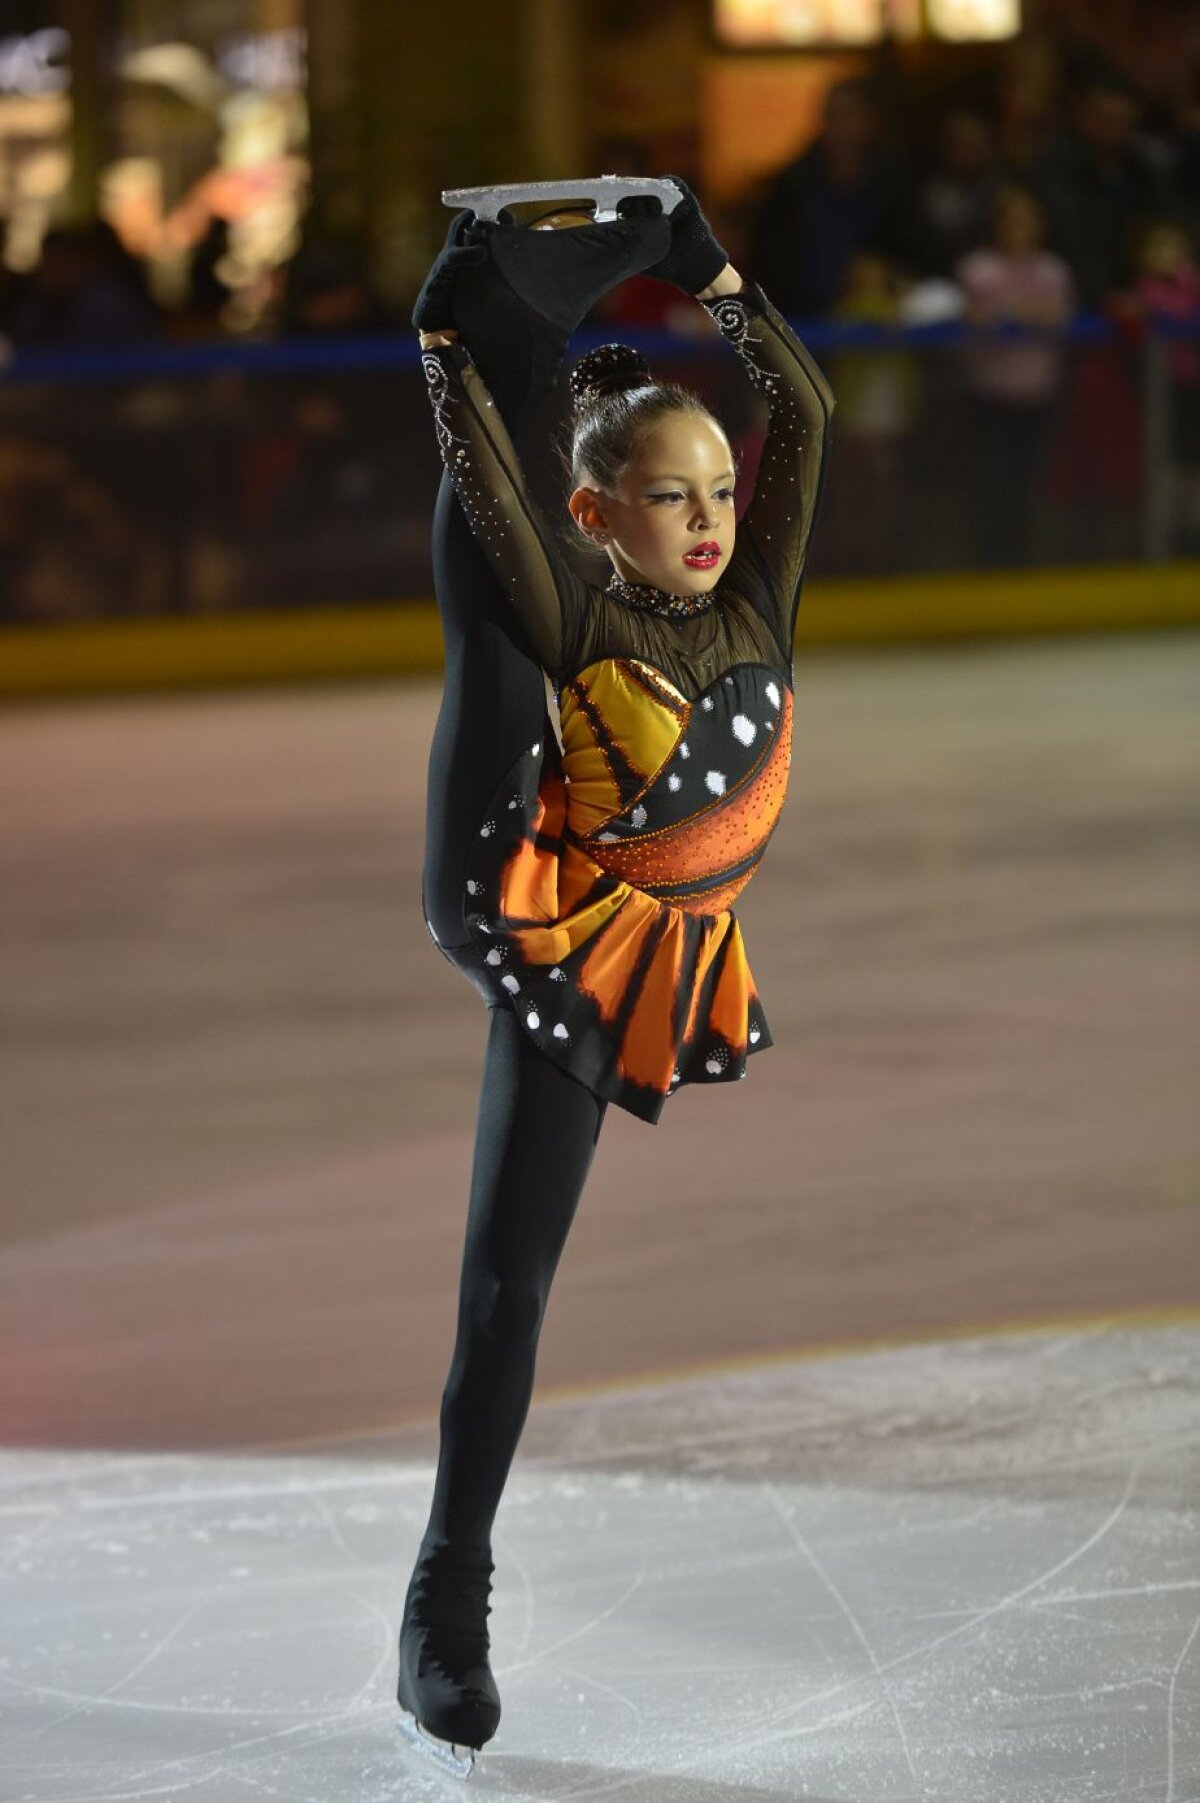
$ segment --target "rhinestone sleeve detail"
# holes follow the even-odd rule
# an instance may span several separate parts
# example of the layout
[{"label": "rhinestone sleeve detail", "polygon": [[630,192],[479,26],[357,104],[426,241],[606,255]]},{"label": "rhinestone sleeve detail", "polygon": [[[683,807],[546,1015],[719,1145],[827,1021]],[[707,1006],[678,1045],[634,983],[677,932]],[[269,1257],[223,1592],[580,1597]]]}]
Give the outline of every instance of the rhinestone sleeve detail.
[{"label": "rhinestone sleeve detail", "polygon": [[752,500],[738,529],[752,540],[771,582],[774,617],[783,645],[790,650],[801,579],[822,490],[834,398],[829,384],[810,353],[756,284],[748,284],[738,293],[703,301],[720,332],[738,354],[750,380],[768,405],[769,425]]},{"label": "rhinestone sleeve detail", "polygon": [[431,346],[421,356],[439,453],[472,531],[521,622],[539,662],[550,672],[562,666],[565,618],[582,604],[582,586],[558,552],[551,532],[529,492],[516,450],[488,389],[464,345]]},{"label": "rhinestone sleeve detail", "polygon": [[448,464],[455,450],[455,436],[450,420],[450,409],[448,403],[449,380],[445,366],[431,351],[424,351],[421,359],[434,418],[435,430],[440,454],[444,463]]}]

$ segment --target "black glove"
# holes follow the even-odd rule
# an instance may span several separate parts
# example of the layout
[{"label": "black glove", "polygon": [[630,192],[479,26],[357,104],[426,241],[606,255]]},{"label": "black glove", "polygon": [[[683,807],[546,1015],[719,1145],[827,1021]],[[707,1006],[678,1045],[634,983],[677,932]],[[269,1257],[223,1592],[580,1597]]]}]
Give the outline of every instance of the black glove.
[{"label": "black glove", "polygon": [[486,260],[487,253],[482,234],[476,230],[476,215],[469,209],[464,209],[455,215],[450,224],[444,245],[431,267],[414,305],[411,322],[419,331],[432,332],[455,328],[453,300],[459,276],[464,269],[477,266]]},{"label": "black glove", "polygon": [[[667,253],[658,263],[643,271],[647,276],[672,283],[693,296],[712,284],[729,261],[727,252],[714,237],[710,225],[692,191],[679,176],[671,174],[668,178],[679,187],[683,197],[666,217],[671,229],[671,243]],[[634,217],[661,209],[657,199],[650,196],[634,196],[621,203],[618,210],[621,214]]]}]

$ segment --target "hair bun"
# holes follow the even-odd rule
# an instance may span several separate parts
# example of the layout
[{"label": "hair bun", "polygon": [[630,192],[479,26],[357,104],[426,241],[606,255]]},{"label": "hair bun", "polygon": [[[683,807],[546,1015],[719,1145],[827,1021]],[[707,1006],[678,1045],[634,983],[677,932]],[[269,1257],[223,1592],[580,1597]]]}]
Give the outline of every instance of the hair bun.
[{"label": "hair bun", "polygon": [[614,343],[604,345],[585,353],[571,370],[570,385],[576,411],[580,411],[597,400],[622,390],[649,385],[654,381],[649,366],[639,351],[629,346]]}]

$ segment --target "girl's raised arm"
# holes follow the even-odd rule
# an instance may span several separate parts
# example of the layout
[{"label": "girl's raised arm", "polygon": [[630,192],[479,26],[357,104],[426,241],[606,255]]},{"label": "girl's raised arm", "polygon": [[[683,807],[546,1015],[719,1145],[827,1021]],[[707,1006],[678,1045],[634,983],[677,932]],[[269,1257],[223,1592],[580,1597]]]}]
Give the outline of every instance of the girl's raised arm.
[{"label": "girl's raised arm", "polygon": [[809,352],[757,285],[749,282],[734,290],[730,271],[697,296],[740,357],[755,387],[764,396],[771,416],[753,498],[739,526],[734,562],[742,567],[761,607],[769,609],[786,655],[791,654],[798,601],[809,540],[823,485],[834,397],[828,383]]},{"label": "girl's raised arm", "polygon": [[552,533],[529,491],[513,442],[482,377],[466,348],[451,331],[421,333],[422,361],[434,414],[439,450],[473,532],[504,589],[540,663],[552,673],[563,666],[565,616],[577,617],[585,605],[586,589],[557,548]]}]

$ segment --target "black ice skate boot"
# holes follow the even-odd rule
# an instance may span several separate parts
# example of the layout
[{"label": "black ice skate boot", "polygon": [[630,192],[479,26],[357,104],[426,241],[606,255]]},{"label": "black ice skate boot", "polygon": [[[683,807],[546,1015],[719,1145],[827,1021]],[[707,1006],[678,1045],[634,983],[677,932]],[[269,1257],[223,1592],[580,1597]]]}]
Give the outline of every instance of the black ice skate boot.
[{"label": "black ice skate boot", "polygon": [[404,1713],[399,1726],[407,1741],[454,1775],[468,1777],[477,1751],[496,1734],[502,1707],[489,1662],[490,1642],[486,1623],[493,1566],[491,1559],[454,1562],[422,1552],[409,1584],[401,1626],[398,1700]]},{"label": "black ice skate boot", "polygon": [[514,439],[555,381],[570,336],[595,303],[610,289],[660,260],[670,242],[670,226],[666,217],[639,217],[546,230],[504,222],[471,221],[463,226],[463,242],[482,244],[488,253],[483,264],[463,270],[454,294],[454,320]]}]

